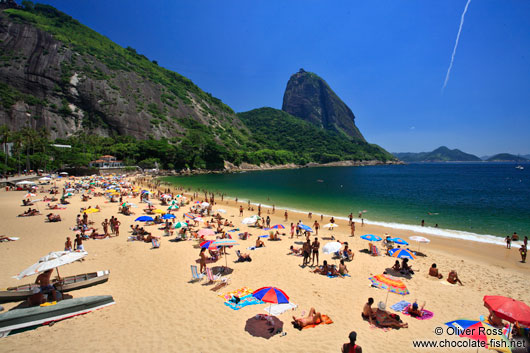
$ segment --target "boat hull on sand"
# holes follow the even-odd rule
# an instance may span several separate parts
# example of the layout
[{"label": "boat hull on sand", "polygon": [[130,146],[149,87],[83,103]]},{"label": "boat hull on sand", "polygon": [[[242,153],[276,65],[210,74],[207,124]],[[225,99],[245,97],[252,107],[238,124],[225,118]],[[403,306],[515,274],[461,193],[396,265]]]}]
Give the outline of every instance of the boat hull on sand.
[{"label": "boat hull on sand", "polygon": [[[61,292],[67,292],[100,284],[108,281],[110,274],[109,269],[104,271],[100,271],[88,273],[72,276],[64,277],[62,283],[53,282],[54,287]],[[0,291],[0,303],[19,301],[24,300],[35,293],[40,287],[36,284],[27,284],[22,286],[12,287]]]},{"label": "boat hull on sand", "polygon": [[104,295],[106,296],[93,296],[63,300],[54,304],[44,306],[16,309],[0,314],[0,338],[43,325],[47,325],[72,317],[88,313],[95,310],[111,305],[115,304],[112,296]]}]

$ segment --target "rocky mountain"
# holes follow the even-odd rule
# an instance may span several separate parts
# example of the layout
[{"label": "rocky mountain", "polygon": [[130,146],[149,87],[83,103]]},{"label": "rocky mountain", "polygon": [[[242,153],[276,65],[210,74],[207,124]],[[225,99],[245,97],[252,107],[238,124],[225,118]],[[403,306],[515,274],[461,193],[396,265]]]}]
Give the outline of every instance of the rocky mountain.
[{"label": "rocky mountain", "polygon": [[[236,129],[245,129],[230,107],[200,89],[188,79],[174,72],[164,69],[129,47],[121,47],[67,15],[50,6],[30,3],[25,9],[11,8],[0,11],[0,95],[2,101],[0,107],[0,124],[6,124],[15,131],[27,125],[35,129],[46,127],[53,138],[70,136],[80,131],[96,133],[100,135],[128,135],[144,139],[148,137],[156,138],[177,136],[187,129],[190,119],[209,127],[218,138],[230,126]],[[230,143],[237,143],[237,138],[230,133],[226,133],[225,139]],[[12,1],[10,6],[2,2],[3,7],[14,7]]]},{"label": "rocky mountain", "polygon": [[363,136],[355,124],[355,116],[348,106],[340,99],[325,81],[316,74],[300,69],[300,71],[291,76],[287,84],[283,99],[282,110],[294,116],[305,120],[315,125],[324,129],[341,133],[355,140],[361,141],[365,141]]},{"label": "rocky mountain", "polygon": [[489,162],[526,162],[530,160],[521,156],[517,156],[512,154],[506,153],[501,153],[490,157],[486,160]]},{"label": "rocky mountain", "polygon": [[409,152],[403,153],[393,153],[394,156],[405,162],[472,162],[481,161],[481,159],[474,155],[463,152],[461,150],[455,149],[452,150],[444,146],[442,146],[431,152],[427,152],[413,153]]}]

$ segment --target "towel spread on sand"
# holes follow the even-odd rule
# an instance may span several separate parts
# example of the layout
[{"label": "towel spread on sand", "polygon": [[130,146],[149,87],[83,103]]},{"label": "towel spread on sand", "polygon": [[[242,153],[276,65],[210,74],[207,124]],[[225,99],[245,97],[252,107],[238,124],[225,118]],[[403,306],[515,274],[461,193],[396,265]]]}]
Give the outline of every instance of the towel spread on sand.
[{"label": "towel spread on sand", "polygon": [[264,304],[264,302],[252,296],[252,294],[248,294],[248,295],[241,297],[239,303],[229,302],[231,301],[225,301],[224,304],[234,310],[238,310],[246,306],[258,304]]},{"label": "towel spread on sand", "polygon": [[[328,274],[327,277],[330,278],[336,278],[340,277],[338,275],[334,275]],[[348,274],[344,274],[343,277],[352,277]]]},{"label": "towel spread on sand", "polygon": [[[322,315],[322,319],[324,319],[317,325],[326,324],[331,324],[334,322],[326,315]],[[303,328],[303,329],[312,328],[318,326],[316,325],[308,325],[304,327]]]},{"label": "towel spread on sand", "polygon": [[[430,319],[434,316],[433,312],[423,309],[422,311],[423,315],[420,317],[412,316],[415,318],[419,320],[426,320]],[[411,316],[407,311],[410,306],[410,304],[404,308],[402,312],[404,315]]]},{"label": "towel spread on sand", "polygon": [[265,309],[270,315],[277,316],[289,310],[291,310],[297,307],[297,305],[293,303],[285,303],[283,304],[275,304],[271,305]]},{"label": "towel spread on sand", "polygon": [[404,310],[404,309],[410,305],[410,303],[406,301],[403,300],[389,307],[395,311],[400,312]]},{"label": "towel spread on sand", "polygon": [[230,300],[231,297],[234,296],[241,298],[249,294],[252,294],[253,290],[252,290],[247,287],[242,287],[242,288],[232,291],[223,294],[217,295],[222,298],[226,301]]}]

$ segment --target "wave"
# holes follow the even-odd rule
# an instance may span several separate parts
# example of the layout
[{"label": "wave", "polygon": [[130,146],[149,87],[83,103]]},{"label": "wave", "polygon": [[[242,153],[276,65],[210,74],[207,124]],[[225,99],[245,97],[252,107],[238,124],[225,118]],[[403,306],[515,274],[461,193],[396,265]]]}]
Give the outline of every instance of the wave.
[{"label": "wave", "polygon": [[[504,238],[498,236],[486,234],[480,234],[464,231],[449,229],[430,227],[422,227],[418,225],[414,225],[392,222],[372,221],[368,219],[364,218],[364,223],[367,224],[402,230],[412,231],[418,233],[429,234],[441,237],[459,239],[477,242],[499,245],[505,245]],[[275,206],[276,210],[287,210],[288,212],[305,213],[311,212],[311,211],[297,209],[286,207],[281,205]],[[333,217],[337,219],[349,221],[347,217],[336,216],[314,212],[311,213],[315,216],[322,214],[325,217]],[[251,205],[257,206],[260,204],[264,208],[272,208],[272,205],[261,203],[257,203],[251,202]],[[522,240],[517,242],[512,242],[512,245],[522,245]],[[238,199],[239,202],[248,202],[248,199]],[[236,198],[224,196],[228,199],[234,200]],[[359,218],[354,218],[354,221],[359,222]]]}]

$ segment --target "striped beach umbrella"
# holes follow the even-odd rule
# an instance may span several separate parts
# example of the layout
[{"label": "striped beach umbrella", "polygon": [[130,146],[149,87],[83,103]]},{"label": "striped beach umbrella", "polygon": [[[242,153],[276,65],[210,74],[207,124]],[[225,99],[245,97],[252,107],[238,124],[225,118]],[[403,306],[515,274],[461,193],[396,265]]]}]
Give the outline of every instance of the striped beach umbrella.
[{"label": "striped beach umbrella", "polygon": [[[454,334],[455,334],[461,337],[466,337],[478,341],[484,342],[486,348],[496,350],[502,352],[511,352],[509,340],[503,334],[499,334],[499,330],[487,323],[483,321],[463,319],[458,319],[444,324],[454,329]],[[495,341],[495,347],[490,347],[489,344]]]},{"label": "striped beach umbrella", "polygon": [[282,290],[278,288],[274,287],[262,287],[262,288],[255,290],[252,294],[255,298],[259,299],[265,302],[278,304],[285,303],[289,303],[289,298],[286,293]]},{"label": "striped beach umbrella", "polygon": [[391,256],[398,258],[407,258],[412,260],[417,258],[416,257],[410,250],[406,249],[399,248],[396,248],[389,250],[390,257]]},{"label": "striped beach umbrella", "polygon": [[388,293],[390,292],[401,295],[406,295],[410,294],[409,290],[407,289],[405,284],[399,279],[393,276],[388,275],[383,274],[373,276],[368,278],[372,282],[372,286],[377,288],[386,289],[387,291],[387,295],[385,301],[385,305],[388,299]]},{"label": "striped beach umbrella", "polygon": [[273,226],[272,225],[271,229],[285,229],[285,227],[281,224],[277,224]]},{"label": "striped beach umbrella", "polygon": [[175,229],[182,228],[187,228],[188,226],[189,225],[185,222],[179,222],[181,221],[177,222],[174,226]]}]

